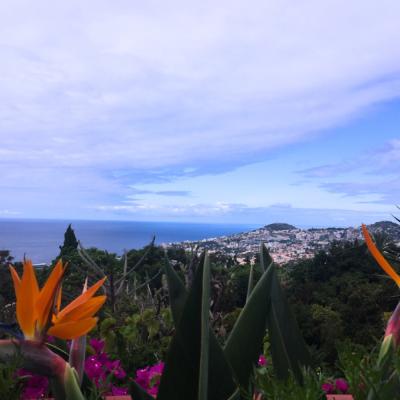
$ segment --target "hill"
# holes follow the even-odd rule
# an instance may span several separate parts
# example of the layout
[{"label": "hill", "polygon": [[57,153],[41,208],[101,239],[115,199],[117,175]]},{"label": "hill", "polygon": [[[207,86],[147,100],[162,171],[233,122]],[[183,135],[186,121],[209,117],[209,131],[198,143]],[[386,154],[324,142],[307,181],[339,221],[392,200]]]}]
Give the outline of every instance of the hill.
[{"label": "hill", "polygon": [[264,228],[269,230],[272,231],[290,230],[294,230],[298,229],[294,226],[286,223],[274,223],[264,226]]}]

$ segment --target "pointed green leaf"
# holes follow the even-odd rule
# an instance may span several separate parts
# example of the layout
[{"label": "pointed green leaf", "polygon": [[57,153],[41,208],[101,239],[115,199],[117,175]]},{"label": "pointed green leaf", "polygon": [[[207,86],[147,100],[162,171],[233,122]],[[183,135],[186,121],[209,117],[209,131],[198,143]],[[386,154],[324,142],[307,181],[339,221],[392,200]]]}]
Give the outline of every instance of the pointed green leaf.
[{"label": "pointed green leaf", "polygon": [[210,306],[210,263],[208,255],[206,253],[204,264],[203,276],[201,310],[201,339],[200,360],[199,383],[199,391],[198,400],[208,400],[208,386],[209,364],[209,349],[210,326],[209,322]]},{"label": "pointed green leaf", "polygon": [[246,303],[247,302],[253,289],[254,285],[254,266],[252,265],[251,264],[250,269],[248,284],[246,299]]},{"label": "pointed green leaf", "polygon": [[289,378],[289,371],[292,371],[297,381],[302,383],[302,367],[307,366],[311,366],[311,358],[308,350],[300,331],[296,320],[286,298],[279,281],[276,270],[274,268],[272,276],[271,301],[271,307],[267,323],[269,334],[273,364],[276,373],[279,378],[284,379]]},{"label": "pointed green leaf", "polygon": [[[183,309],[178,301],[171,296],[171,308],[174,301],[175,314],[179,322],[168,353],[164,370],[159,389],[158,400],[191,399],[197,399],[199,390],[201,335],[203,292],[203,278],[204,266],[197,268],[192,287],[187,296]],[[210,332],[210,338],[208,385],[208,400],[220,400],[229,397],[236,389],[233,382],[229,366],[214,335]],[[179,289],[178,293],[182,297],[182,285],[177,283],[176,276],[169,271],[171,282]]]},{"label": "pointed green leaf", "polygon": [[260,264],[263,271],[266,271],[273,261],[272,257],[270,255],[268,250],[266,246],[262,243],[260,246]]},{"label": "pointed green leaf", "polygon": [[267,319],[267,315],[270,307],[270,297],[274,265],[271,265],[264,273],[254,288],[245,306],[241,312],[228,339],[224,349],[224,353],[235,374],[236,378],[241,386],[247,389],[253,368],[262,350],[263,336],[264,338]]},{"label": "pointed green leaf", "polygon": [[75,369],[71,367],[67,362],[64,374],[64,380],[65,400],[85,400],[80,388],[78,380],[79,379]]},{"label": "pointed green leaf", "polygon": [[179,321],[182,314],[187,297],[187,292],[184,284],[176,272],[171,266],[167,257],[165,257],[165,270],[168,286],[169,297],[171,310],[175,325],[178,326]]}]

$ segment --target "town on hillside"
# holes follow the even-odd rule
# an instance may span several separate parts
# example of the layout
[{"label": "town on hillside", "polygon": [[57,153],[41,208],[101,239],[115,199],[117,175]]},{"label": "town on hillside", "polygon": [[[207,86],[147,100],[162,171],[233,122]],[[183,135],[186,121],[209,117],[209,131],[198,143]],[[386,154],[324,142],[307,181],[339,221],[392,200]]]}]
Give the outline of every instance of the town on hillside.
[{"label": "town on hillside", "polygon": [[[283,264],[297,260],[311,258],[320,250],[326,250],[333,241],[346,241],[363,240],[360,227],[336,228],[321,228],[301,229],[286,223],[273,223],[252,231],[231,235],[205,239],[198,241],[186,241],[178,243],[162,244],[167,248],[183,248],[188,251],[195,250],[199,252],[206,250],[210,253],[219,253],[235,258],[239,264],[244,264],[254,259],[259,250],[261,243],[265,243],[269,250],[276,264]],[[381,221],[368,226],[369,231],[374,234],[384,234],[400,246],[400,225],[389,221]]]}]

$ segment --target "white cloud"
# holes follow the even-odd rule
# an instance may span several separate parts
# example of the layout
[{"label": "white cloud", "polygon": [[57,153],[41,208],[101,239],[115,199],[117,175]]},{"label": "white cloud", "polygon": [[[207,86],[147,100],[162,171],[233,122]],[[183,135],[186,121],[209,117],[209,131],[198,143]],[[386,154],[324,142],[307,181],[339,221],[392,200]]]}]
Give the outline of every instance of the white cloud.
[{"label": "white cloud", "polygon": [[[262,159],[273,149],[311,138],[322,130],[336,126],[364,112],[378,103],[400,97],[400,31],[398,27],[400,3],[394,0],[378,2],[352,1],[231,1],[154,1],[102,0],[61,2],[16,0],[0,4],[0,49],[2,56],[0,67],[0,179],[9,189],[8,194],[29,193],[34,203],[46,210],[46,194],[60,186],[66,193],[56,193],[54,198],[79,206],[124,199],[130,193],[128,185],[155,179],[164,180],[180,174],[196,174],[225,170]],[[14,199],[4,199],[0,206],[9,209]]]},{"label": "white cloud", "polygon": [[257,224],[261,225],[276,222],[285,222],[297,225],[301,227],[324,226],[359,226],[361,222],[370,223],[380,220],[391,220],[390,213],[339,209],[306,208],[294,207],[288,204],[277,204],[267,207],[250,207],[244,204],[215,202],[217,203],[199,204],[195,203],[183,206],[177,206],[170,204],[162,206],[154,203],[145,203],[106,205],[97,206],[96,210],[104,215],[109,213],[122,219],[130,218],[152,220],[169,219],[186,221],[188,220],[215,223],[221,222],[226,223],[238,223]]},{"label": "white cloud", "polygon": [[8,217],[17,216],[21,214],[19,211],[12,210],[6,209],[0,209],[0,216],[4,217]]},{"label": "white cloud", "polygon": [[[391,205],[398,204],[400,200],[400,180],[397,173],[400,169],[400,140],[394,138],[380,148],[361,154],[350,160],[343,160],[337,163],[318,166],[299,171],[307,180],[317,180],[320,187],[332,193],[339,193],[353,198],[360,203],[371,204],[384,204]],[[354,177],[353,172],[357,172],[357,178]]]},{"label": "white cloud", "polygon": [[400,93],[399,3],[395,1],[376,3],[333,1],[324,2],[312,1],[298,3],[277,1],[229,2],[140,2],[72,1],[67,3],[17,1],[0,5],[0,47],[3,55],[0,70],[1,157],[3,161],[34,165],[90,167],[106,169],[157,168],[174,166],[191,167],[205,161],[222,163],[242,160],[249,155],[307,138],[318,130],[340,123],[376,103],[397,97]]}]

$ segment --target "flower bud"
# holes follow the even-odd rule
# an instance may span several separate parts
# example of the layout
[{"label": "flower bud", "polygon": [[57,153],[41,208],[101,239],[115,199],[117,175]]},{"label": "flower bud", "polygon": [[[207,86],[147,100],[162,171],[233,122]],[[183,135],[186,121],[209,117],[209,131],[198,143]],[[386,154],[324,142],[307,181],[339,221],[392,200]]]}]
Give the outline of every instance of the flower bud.
[{"label": "flower bud", "polygon": [[400,342],[400,303],[399,303],[396,308],[389,320],[389,321],[386,328],[385,334],[385,338],[390,337],[388,336],[392,335],[394,344],[396,348],[399,346]]}]

